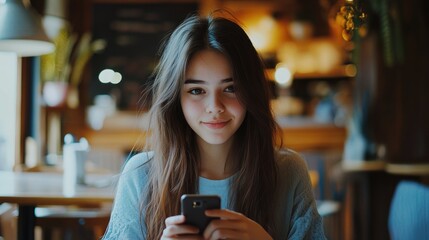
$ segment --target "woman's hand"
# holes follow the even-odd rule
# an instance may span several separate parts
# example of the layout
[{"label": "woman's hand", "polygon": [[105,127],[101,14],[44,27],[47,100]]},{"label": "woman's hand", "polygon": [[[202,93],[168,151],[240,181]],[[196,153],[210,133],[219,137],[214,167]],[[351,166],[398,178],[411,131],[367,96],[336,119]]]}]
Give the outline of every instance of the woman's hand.
[{"label": "woman's hand", "polygon": [[204,239],[216,240],[219,239],[237,239],[244,240],[249,239],[256,240],[260,239],[265,240],[273,239],[265,230],[261,225],[240,213],[224,209],[220,210],[216,209],[217,210],[206,210],[206,215],[212,217],[217,217],[221,219],[212,220],[205,230],[204,233]]},{"label": "woman's hand", "polygon": [[166,218],[165,222],[166,226],[161,237],[161,240],[176,239],[203,240],[202,236],[198,235],[199,229],[196,227],[188,225],[184,225],[185,219],[186,218],[182,215],[175,215],[177,216],[173,216]]}]

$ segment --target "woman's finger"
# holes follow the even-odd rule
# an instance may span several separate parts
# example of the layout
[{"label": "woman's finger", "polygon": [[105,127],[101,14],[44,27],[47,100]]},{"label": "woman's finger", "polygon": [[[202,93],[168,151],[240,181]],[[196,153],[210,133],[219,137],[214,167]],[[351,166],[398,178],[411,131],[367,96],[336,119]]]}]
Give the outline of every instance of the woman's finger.
[{"label": "woman's finger", "polygon": [[170,225],[163,230],[163,237],[167,237],[177,239],[199,239],[197,233],[198,235],[199,230],[198,228],[188,225]]},{"label": "woman's finger", "polygon": [[165,222],[166,226],[174,225],[179,224],[180,224],[184,223],[185,219],[186,218],[182,215],[178,215],[174,216],[171,216],[165,219]]},{"label": "woman's finger", "polygon": [[209,225],[208,225],[204,231],[203,235],[205,239],[211,239],[214,233],[220,230],[220,229],[224,230],[237,231],[241,231],[242,229],[242,225],[241,227],[240,221],[232,220],[212,220]]},{"label": "woman's finger", "polygon": [[246,218],[243,214],[229,210],[225,209],[212,209],[210,210],[206,210],[205,213],[207,216],[212,217],[218,217],[222,219],[240,220]]},{"label": "woman's finger", "polygon": [[211,232],[210,236],[205,237],[204,239],[216,240],[221,239],[226,239],[230,240],[238,239],[236,240],[250,239],[244,235],[246,235],[246,233],[229,229],[216,229],[215,231]]},{"label": "woman's finger", "polygon": [[167,237],[163,236],[162,235],[161,240],[171,240],[175,239],[186,240],[203,240],[202,236],[196,235],[178,235],[171,237]]}]

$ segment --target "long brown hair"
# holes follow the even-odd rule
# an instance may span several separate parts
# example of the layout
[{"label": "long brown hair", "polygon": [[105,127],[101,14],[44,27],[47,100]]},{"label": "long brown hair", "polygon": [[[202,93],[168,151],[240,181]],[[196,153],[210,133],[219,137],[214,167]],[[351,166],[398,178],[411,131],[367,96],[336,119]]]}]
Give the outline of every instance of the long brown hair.
[{"label": "long brown hair", "polygon": [[271,202],[275,194],[277,178],[277,166],[275,160],[275,134],[278,127],[273,118],[269,103],[270,96],[261,60],[250,40],[242,28],[235,22],[222,17],[209,16],[208,18],[193,16],[186,19],[169,37],[163,49],[160,61],[154,73],[154,78],[147,100],[151,104],[149,113],[151,117],[151,147],[154,152],[153,158],[150,162],[149,179],[149,192],[142,205],[147,232],[147,239],[159,239],[165,226],[164,221],[167,217],[180,214],[180,198],[182,194],[197,192],[199,172],[199,154],[195,134],[188,125],[183,115],[180,103],[180,91],[184,81],[187,64],[196,52],[207,49],[217,50],[229,59],[233,71],[234,85],[238,99],[247,109],[245,120],[235,134],[232,151],[228,156],[228,162],[235,172],[230,190],[231,202],[234,210],[240,212],[263,226],[271,235],[275,229],[273,225],[273,212],[271,208]]}]

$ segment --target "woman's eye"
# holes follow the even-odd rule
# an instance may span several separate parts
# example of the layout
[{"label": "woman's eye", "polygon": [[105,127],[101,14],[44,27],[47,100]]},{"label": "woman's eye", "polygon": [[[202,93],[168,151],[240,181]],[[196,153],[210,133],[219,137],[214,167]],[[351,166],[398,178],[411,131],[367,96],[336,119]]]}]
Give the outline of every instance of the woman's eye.
[{"label": "woman's eye", "polygon": [[205,92],[201,89],[198,88],[192,89],[187,92],[193,95],[199,95],[204,93]]},{"label": "woman's eye", "polygon": [[233,85],[226,87],[224,91],[230,93],[234,93],[235,91],[235,89]]}]

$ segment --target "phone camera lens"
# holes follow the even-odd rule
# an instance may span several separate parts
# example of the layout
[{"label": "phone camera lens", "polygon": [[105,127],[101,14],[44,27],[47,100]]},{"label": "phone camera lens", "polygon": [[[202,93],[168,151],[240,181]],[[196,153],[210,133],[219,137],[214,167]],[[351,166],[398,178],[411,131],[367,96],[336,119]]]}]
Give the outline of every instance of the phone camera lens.
[{"label": "phone camera lens", "polygon": [[193,201],[193,205],[192,203],[193,208],[198,208],[202,206],[200,205],[202,205],[200,201]]}]

